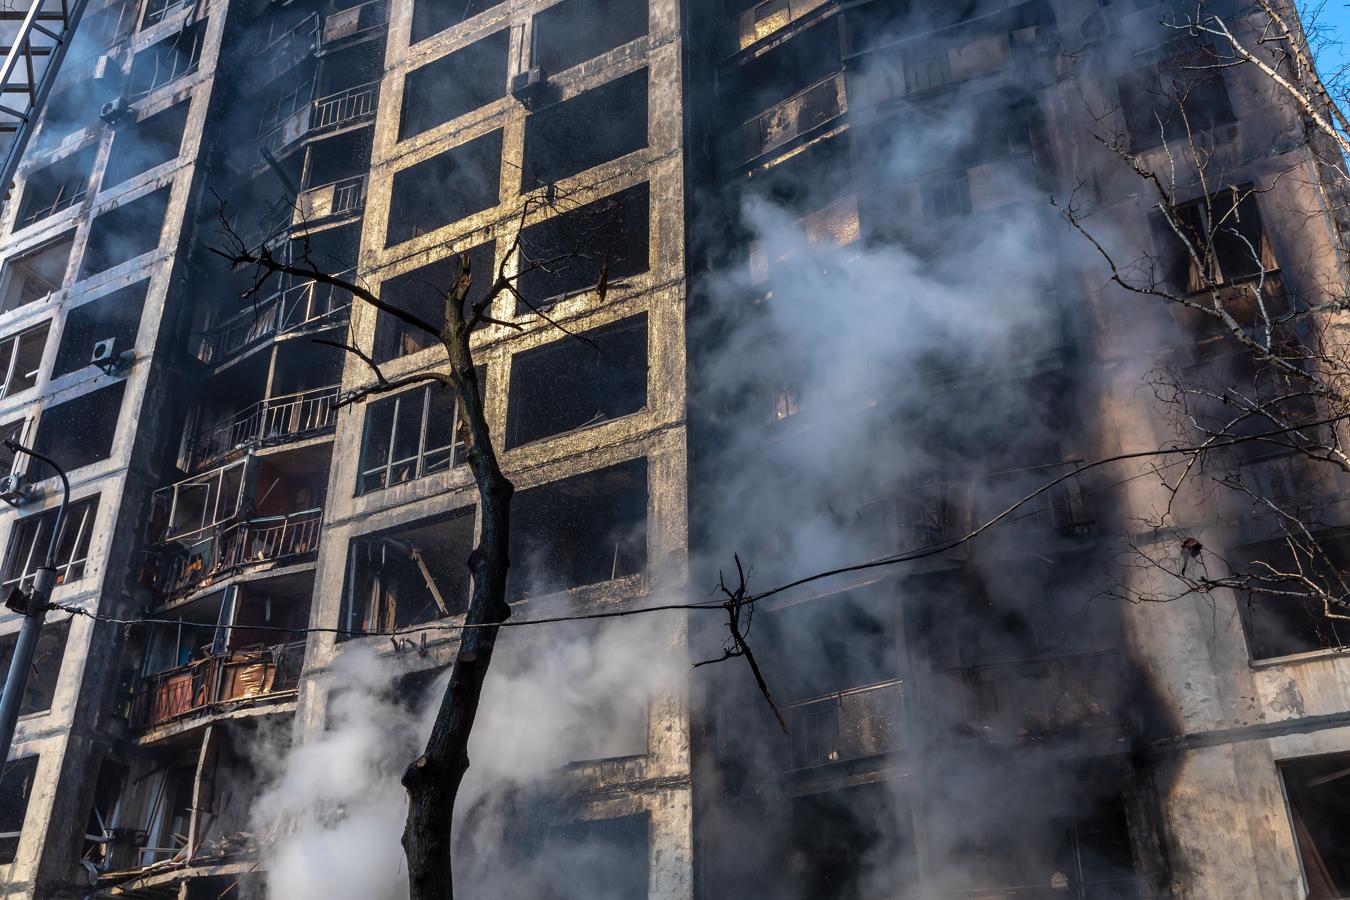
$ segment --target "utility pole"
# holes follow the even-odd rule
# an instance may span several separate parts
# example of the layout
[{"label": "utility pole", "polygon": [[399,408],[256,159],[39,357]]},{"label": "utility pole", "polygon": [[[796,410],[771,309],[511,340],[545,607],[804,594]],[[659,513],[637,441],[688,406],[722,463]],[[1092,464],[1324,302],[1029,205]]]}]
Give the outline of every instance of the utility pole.
[{"label": "utility pole", "polygon": [[57,473],[61,480],[63,494],[50,535],[43,564],[36,572],[32,590],[27,593],[17,584],[5,602],[8,607],[23,614],[24,618],[0,700],[0,768],[8,759],[21,705],[39,636],[49,605],[49,598],[56,579],[55,556],[69,500],[69,481],[63,469],[51,459],[7,438],[2,444],[13,453],[22,453],[45,463]]}]

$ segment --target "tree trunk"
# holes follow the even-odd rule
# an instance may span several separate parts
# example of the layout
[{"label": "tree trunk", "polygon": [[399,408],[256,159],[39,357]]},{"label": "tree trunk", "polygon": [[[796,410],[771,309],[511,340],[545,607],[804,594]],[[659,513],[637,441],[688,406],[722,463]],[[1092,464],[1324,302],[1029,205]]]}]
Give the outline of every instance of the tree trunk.
[{"label": "tree trunk", "polygon": [[447,295],[445,327],[439,336],[449,355],[452,381],[462,413],[463,427],[467,430],[468,461],[479,491],[482,525],[479,542],[468,559],[473,587],[459,649],[425,752],[406,769],[402,781],[409,795],[409,811],[402,840],[408,864],[411,900],[449,900],[453,897],[452,864],[452,825],[457,794],[469,765],[468,744],[500,626],[511,613],[506,600],[512,483],[502,474],[491,442],[470,349],[468,328],[461,307],[468,285],[468,264],[461,256],[457,285]]}]

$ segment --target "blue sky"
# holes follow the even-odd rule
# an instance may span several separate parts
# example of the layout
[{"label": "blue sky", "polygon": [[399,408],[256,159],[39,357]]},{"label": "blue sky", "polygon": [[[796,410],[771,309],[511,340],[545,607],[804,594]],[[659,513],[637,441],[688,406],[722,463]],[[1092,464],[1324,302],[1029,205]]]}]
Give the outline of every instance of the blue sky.
[{"label": "blue sky", "polygon": [[1341,42],[1339,46],[1324,47],[1318,56],[1318,69],[1326,76],[1350,63],[1350,3],[1345,0],[1326,0],[1318,16],[1318,23],[1325,26]]}]

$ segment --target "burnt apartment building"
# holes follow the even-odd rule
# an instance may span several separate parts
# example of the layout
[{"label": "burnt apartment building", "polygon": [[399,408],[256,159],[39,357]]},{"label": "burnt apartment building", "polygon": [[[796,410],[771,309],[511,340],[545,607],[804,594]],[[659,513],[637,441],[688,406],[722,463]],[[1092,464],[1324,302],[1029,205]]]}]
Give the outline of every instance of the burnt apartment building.
[{"label": "burnt apartment building", "polygon": [[[940,546],[1081,460],[1154,447],[1167,435],[1140,377],[1158,354],[1184,369],[1211,362],[1210,336],[1163,308],[1128,304],[1046,198],[1086,197],[1120,245],[1162,260],[1169,251],[1137,176],[1092,135],[1106,135],[1161,168],[1186,134],[1157,92],[1203,45],[1158,23],[1171,5],[1140,0],[290,0],[92,0],[0,220],[0,427],[61,461],[72,477],[54,601],[96,616],[50,615],[0,790],[0,897],[265,897],[267,852],[251,811],[270,770],[256,748],[323,735],[339,685],[326,675],[357,647],[391,660],[408,703],[453,656],[454,631],[390,632],[462,617],[478,517],[452,396],[428,384],[345,405],[344,392],[442,362],[428,336],[314,279],[232,270],[216,251],[235,239],[348,278],[434,323],[457,254],[470,256],[478,299],[496,272],[520,277],[472,339],[491,427],[514,495],[510,594],[519,617],[699,600],[742,559],[755,591],[834,566]],[[1103,583],[1145,588],[1147,573],[1120,564],[1120,544],[1166,500],[1160,481],[1111,470],[1065,479],[980,541],[909,563],[817,581],[758,603],[751,638],[785,726],[782,730],[739,658],[689,672],[688,663],[721,656],[726,621],[701,611],[659,619],[681,674],[594,729],[575,721],[564,766],[512,788],[509,843],[522,856],[573,860],[540,896],[703,898],[1329,898],[1350,895],[1350,858],[1335,837],[1350,801],[1350,628],[1227,593],[1154,605],[1111,599]],[[1263,187],[1242,215],[1271,290],[1317,299],[1346,284],[1324,188],[1297,112],[1247,68],[1198,75],[1190,122],[1232,183]],[[4,590],[30,581],[56,518],[57,482],[35,462],[2,459],[26,480],[0,513]],[[1215,517],[1197,505],[1191,525],[1208,546],[1255,554],[1272,537],[1268,520]],[[19,617],[0,611],[0,660],[13,648]]]}]

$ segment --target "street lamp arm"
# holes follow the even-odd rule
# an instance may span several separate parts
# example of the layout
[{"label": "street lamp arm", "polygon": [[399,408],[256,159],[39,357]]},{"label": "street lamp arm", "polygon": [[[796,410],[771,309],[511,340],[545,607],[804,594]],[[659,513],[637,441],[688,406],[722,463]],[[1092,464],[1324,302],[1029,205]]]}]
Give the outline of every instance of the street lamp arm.
[{"label": "street lamp arm", "polygon": [[55,471],[62,482],[63,495],[49,539],[43,568],[53,568],[55,564],[55,556],[60,533],[63,526],[70,495],[70,487],[68,478],[64,470],[51,458],[19,443],[7,437],[3,442],[4,447],[14,453],[22,453],[42,462]]}]

